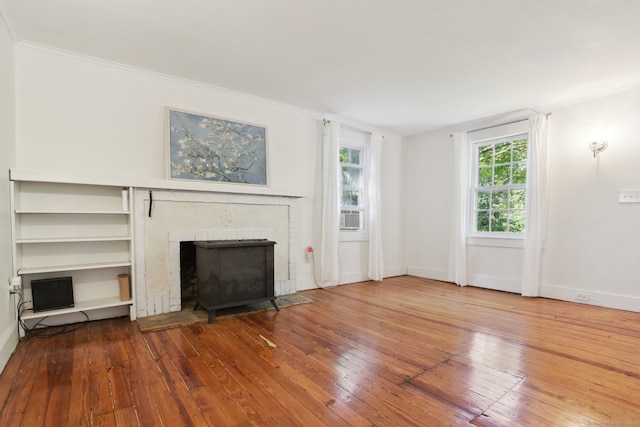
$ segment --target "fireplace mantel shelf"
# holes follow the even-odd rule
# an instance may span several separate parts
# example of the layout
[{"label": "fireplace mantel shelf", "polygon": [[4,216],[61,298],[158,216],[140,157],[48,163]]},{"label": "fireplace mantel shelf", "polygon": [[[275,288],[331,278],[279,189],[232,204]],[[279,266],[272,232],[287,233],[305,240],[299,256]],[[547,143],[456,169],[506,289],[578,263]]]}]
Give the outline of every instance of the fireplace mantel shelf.
[{"label": "fireplace mantel shelf", "polygon": [[154,190],[170,190],[195,191],[217,193],[298,198],[307,197],[293,190],[274,189],[268,186],[260,186],[244,184],[230,183],[206,182],[184,180],[150,179],[137,177],[115,176],[101,176],[44,172],[26,171],[10,169],[10,178],[14,181],[33,181],[59,183],[97,185],[130,187]]}]

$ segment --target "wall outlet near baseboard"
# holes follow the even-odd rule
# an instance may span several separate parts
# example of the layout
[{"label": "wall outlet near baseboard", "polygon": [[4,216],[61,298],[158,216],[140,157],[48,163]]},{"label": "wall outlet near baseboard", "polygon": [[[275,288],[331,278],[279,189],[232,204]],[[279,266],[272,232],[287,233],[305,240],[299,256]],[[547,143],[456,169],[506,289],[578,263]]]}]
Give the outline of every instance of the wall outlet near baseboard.
[{"label": "wall outlet near baseboard", "polygon": [[581,302],[589,302],[590,300],[590,294],[581,292],[577,292],[575,295],[575,300]]},{"label": "wall outlet near baseboard", "polygon": [[15,276],[11,278],[10,279],[10,290],[13,292],[17,292],[21,290],[22,288],[22,278],[19,276]]}]

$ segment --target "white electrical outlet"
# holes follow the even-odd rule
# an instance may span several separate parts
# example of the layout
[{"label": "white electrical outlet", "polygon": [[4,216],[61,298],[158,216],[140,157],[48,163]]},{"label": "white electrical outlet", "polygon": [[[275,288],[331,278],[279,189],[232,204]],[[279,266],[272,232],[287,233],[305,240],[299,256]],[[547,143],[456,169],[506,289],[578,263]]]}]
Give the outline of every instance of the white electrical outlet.
[{"label": "white electrical outlet", "polygon": [[578,292],[577,294],[576,292],[575,299],[576,301],[585,302],[589,302],[590,300],[590,295],[591,294]]},{"label": "white electrical outlet", "polygon": [[22,286],[22,281],[20,276],[18,276],[10,278],[10,291],[13,292],[17,292],[21,290]]},{"label": "white electrical outlet", "polygon": [[640,203],[640,190],[634,189],[624,189],[619,191],[619,203]]}]

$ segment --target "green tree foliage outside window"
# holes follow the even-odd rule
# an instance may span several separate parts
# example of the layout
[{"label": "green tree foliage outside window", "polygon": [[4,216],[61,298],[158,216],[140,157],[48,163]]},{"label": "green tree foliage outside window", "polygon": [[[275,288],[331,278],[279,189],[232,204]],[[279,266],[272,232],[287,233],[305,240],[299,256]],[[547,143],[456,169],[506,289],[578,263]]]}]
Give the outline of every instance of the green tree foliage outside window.
[{"label": "green tree foliage outside window", "polygon": [[361,150],[344,147],[340,147],[340,159],[342,175],[342,182],[341,184],[342,190],[341,205],[346,206],[358,207],[362,206],[362,194],[363,184],[362,179]]},{"label": "green tree foliage outside window", "polygon": [[524,233],[525,225],[527,154],[528,143],[527,134],[506,138],[502,138],[493,143],[484,143],[476,146],[477,171],[475,193],[475,227],[477,232],[500,233]]}]

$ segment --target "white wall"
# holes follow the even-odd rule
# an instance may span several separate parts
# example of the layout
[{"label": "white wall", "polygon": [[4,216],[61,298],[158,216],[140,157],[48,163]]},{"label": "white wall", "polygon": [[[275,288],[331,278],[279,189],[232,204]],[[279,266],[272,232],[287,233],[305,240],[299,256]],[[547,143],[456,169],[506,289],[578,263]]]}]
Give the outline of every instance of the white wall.
[{"label": "white wall", "polygon": [[407,273],[406,266],[406,257],[404,233],[404,205],[406,193],[404,184],[405,180],[404,153],[402,139],[394,134],[386,134],[383,143],[381,156],[382,160],[381,173],[381,201],[382,205],[381,220],[383,224],[382,232],[384,269],[384,277],[403,275]]},{"label": "white wall", "polygon": [[[316,143],[316,118],[305,113],[208,87],[110,64],[33,48],[18,46],[17,54],[17,169],[105,176],[136,177],[162,180],[166,177],[165,145],[165,106],[265,125],[268,129],[268,187],[252,186],[256,192],[289,192],[305,196],[311,193],[313,181],[308,178],[308,172],[313,169],[313,149]],[[212,188],[224,191],[243,186],[211,183]]]},{"label": "white wall", "polygon": [[[640,101],[640,88],[630,90],[550,109],[549,156],[550,193],[546,249],[543,255],[541,296],[574,301],[577,293],[587,294],[591,304],[640,311],[640,204],[618,204],[618,194],[621,189],[640,189]],[[487,123],[477,122],[472,124],[461,124],[441,132],[412,138],[406,141],[407,173],[407,233],[407,258],[410,274],[445,280],[448,264],[451,197],[452,141],[449,135],[452,131],[481,127]],[[521,249],[468,246],[468,274],[471,285],[506,288],[519,281],[521,268]],[[594,134],[603,128],[610,142],[609,148],[595,160],[587,148]]]},{"label": "white wall", "polygon": [[11,232],[9,203],[10,197],[9,190],[8,169],[14,166],[15,160],[15,106],[14,83],[14,48],[13,43],[4,21],[0,15],[0,174],[0,235],[0,371],[3,370],[18,341],[17,329],[13,297],[9,297],[8,286],[8,279],[12,276],[11,245]]},{"label": "white wall", "polygon": [[[16,50],[17,74],[17,169],[95,176],[113,176],[165,180],[165,106],[265,125],[268,129],[268,187],[251,186],[251,191],[262,194],[284,194],[301,196],[298,205],[296,262],[298,266],[298,289],[315,288],[310,263],[305,261],[305,247],[312,245],[318,148],[321,141],[321,115],[248,96],[113,64],[31,46],[18,46]],[[390,242],[385,247],[385,271],[393,272],[404,269],[405,264],[398,237],[402,226],[401,205],[385,208],[385,234]],[[401,187],[401,139],[397,135],[385,134],[384,154],[390,158],[383,171],[386,181],[382,197],[397,200],[397,188]],[[346,250],[343,267],[360,278],[363,273],[361,262],[362,246]],[[239,187],[230,184],[208,183],[213,191],[246,191],[247,186]]]},{"label": "white wall", "polygon": [[448,132],[443,132],[406,141],[406,183],[405,187],[406,199],[405,232],[408,274],[440,280],[447,280],[449,252],[449,242],[451,225],[453,145]]},{"label": "white wall", "polygon": [[[543,291],[546,296],[572,300],[577,292],[588,293],[593,304],[640,311],[640,204],[618,204],[619,189],[640,189],[640,88],[623,92],[554,110],[550,124],[550,202],[548,235],[543,267]],[[609,148],[594,159],[587,148],[588,144],[598,133],[604,133],[609,141]]]}]

